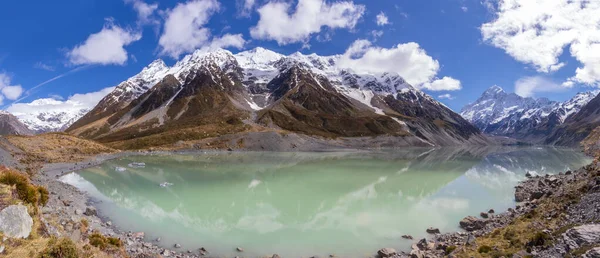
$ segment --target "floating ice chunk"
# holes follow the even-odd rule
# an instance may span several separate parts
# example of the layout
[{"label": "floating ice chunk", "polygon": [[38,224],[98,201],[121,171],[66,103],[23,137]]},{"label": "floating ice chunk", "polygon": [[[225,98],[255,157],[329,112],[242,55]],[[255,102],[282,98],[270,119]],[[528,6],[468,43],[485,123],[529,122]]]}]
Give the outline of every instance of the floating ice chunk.
[{"label": "floating ice chunk", "polygon": [[136,168],[143,168],[147,165],[145,163],[141,162],[135,162],[128,164],[129,167]]},{"label": "floating ice chunk", "polygon": [[255,179],[251,181],[248,187],[248,189],[253,189],[261,183],[261,182],[262,181],[258,180]]},{"label": "floating ice chunk", "polygon": [[115,171],[119,172],[123,172],[126,171],[126,168],[117,166],[115,169]]},{"label": "floating ice chunk", "polygon": [[174,183],[164,182],[162,183],[160,183],[159,186],[164,188],[167,187],[174,185],[172,184]]}]

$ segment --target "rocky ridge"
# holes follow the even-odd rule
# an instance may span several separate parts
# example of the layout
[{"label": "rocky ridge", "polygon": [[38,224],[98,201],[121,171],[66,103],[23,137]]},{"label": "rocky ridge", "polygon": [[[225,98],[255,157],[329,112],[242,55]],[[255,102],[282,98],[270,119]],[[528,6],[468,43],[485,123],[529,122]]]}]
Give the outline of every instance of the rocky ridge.
[{"label": "rocky ridge", "polygon": [[506,93],[500,86],[493,86],[485,91],[479,99],[463,108],[460,113],[463,117],[475,125],[483,132],[490,135],[499,136],[506,136],[534,143],[544,143],[548,137],[552,135],[557,128],[566,123],[569,117],[573,116],[577,113],[589,102],[598,95],[598,91],[593,91],[578,93],[572,98],[564,102],[551,101],[545,98],[534,99],[522,97],[514,93]]},{"label": "rocky ridge", "polygon": [[[487,142],[477,129],[445,106],[409,84],[397,74],[386,73],[376,74],[359,74],[347,69],[340,68],[337,64],[339,56],[304,55],[299,53],[286,56],[260,48],[235,54],[223,49],[209,52],[197,51],[183,58],[172,67],[168,67],[160,60],[153,62],[139,74],[120,84],[93,109],[69,128],[68,132],[107,143],[127,141],[126,146],[138,145],[133,138],[147,137],[158,144],[166,138],[182,142],[220,135],[251,131],[283,130],[321,137],[367,137],[387,135],[415,138],[422,145],[453,145],[468,142],[481,144]],[[191,131],[187,136],[170,134],[174,128]],[[213,128],[218,124],[227,124],[227,128]]]},{"label": "rocky ridge", "polygon": [[25,125],[21,122],[13,115],[5,111],[0,110],[0,135],[30,135],[34,133]]}]

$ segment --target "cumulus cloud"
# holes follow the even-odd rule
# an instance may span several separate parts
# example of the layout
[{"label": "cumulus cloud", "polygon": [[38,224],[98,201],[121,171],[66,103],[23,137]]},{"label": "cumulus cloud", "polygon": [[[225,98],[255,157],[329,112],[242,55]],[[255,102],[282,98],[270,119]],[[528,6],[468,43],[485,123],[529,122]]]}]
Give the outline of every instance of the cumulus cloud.
[{"label": "cumulus cloud", "polygon": [[14,100],[20,97],[23,92],[23,89],[21,85],[11,85],[11,77],[8,75],[4,73],[0,73],[0,96],[2,99],[0,103],[5,99]]},{"label": "cumulus cloud", "polygon": [[376,22],[378,26],[384,26],[388,24],[389,24],[389,20],[385,13],[384,12],[380,12],[376,17]]},{"label": "cumulus cloud", "polygon": [[137,12],[138,23],[139,25],[152,24],[157,24],[159,23],[158,19],[154,16],[154,14],[158,8],[158,4],[157,3],[149,4],[141,0],[124,0],[126,4],[131,4],[136,12]]},{"label": "cumulus cloud", "polygon": [[212,15],[220,9],[219,3],[215,0],[194,0],[184,3],[180,3],[174,8],[166,12],[167,17],[164,26],[163,33],[160,37],[159,42],[161,49],[161,54],[177,58],[182,54],[191,52],[197,49],[208,47],[231,47],[242,48],[245,42],[241,34],[232,35],[228,34],[221,37],[216,37],[211,40],[211,33],[209,29],[204,27]]},{"label": "cumulus cloud", "polygon": [[600,85],[600,14],[600,1],[566,0],[499,0],[497,7],[488,0],[482,3],[495,13],[497,17],[493,21],[483,24],[480,29],[484,40],[493,46],[503,49],[516,60],[533,66],[537,71],[547,73],[561,69],[566,64],[558,59],[569,45],[568,51],[581,65],[569,79],[571,85],[577,83],[596,85]]},{"label": "cumulus cloud", "polygon": [[369,40],[357,40],[340,56],[339,63],[339,67],[351,69],[358,72],[369,73],[373,73],[392,72],[400,74],[406,81],[418,88],[423,88],[435,91],[440,90],[460,90],[460,81],[449,77],[445,77],[441,79],[436,77],[440,69],[439,62],[430,56],[416,43],[412,42],[403,44],[399,44],[391,48],[385,48],[374,46]]},{"label": "cumulus cloud", "polygon": [[468,7],[464,6],[462,6],[461,9],[463,12],[468,12]]},{"label": "cumulus cloud", "polygon": [[343,1],[327,3],[323,0],[299,0],[297,6],[292,10],[291,4],[287,2],[277,1],[271,1],[259,8],[258,11],[260,18],[256,26],[250,29],[251,36],[256,39],[269,40],[275,40],[279,45],[283,45],[300,42],[307,42],[312,34],[319,33],[324,26],[330,29],[353,29],[363,15],[365,10],[365,5],[357,5],[350,1]]},{"label": "cumulus cloud", "polygon": [[427,82],[422,85],[421,84],[421,88],[427,89],[433,91],[441,91],[446,90],[451,91],[463,89],[460,81],[450,77],[445,76],[444,78],[434,80],[431,82]]},{"label": "cumulus cloud", "polygon": [[82,109],[91,109],[106,95],[114,90],[114,87],[108,87],[96,92],[81,94],[75,94],[64,100],[56,97],[48,98],[43,98],[35,100],[29,103],[15,103],[11,105],[5,110],[16,115],[25,114],[33,114],[42,112],[55,111],[65,112],[74,111],[76,112]]},{"label": "cumulus cloud", "polygon": [[536,93],[547,92],[561,92],[567,89],[556,83],[551,80],[541,76],[531,76],[529,77],[525,77],[521,78],[515,82],[515,93],[523,97],[533,97]]},{"label": "cumulus cloud", "polygon": [[141,33],[122,28],[109,21],[100,32],[90,35],[86,40],[86,41],[70,50],[67,54],[70,63],[74,65],[84,65],[91,64],[110,65],[108,64],[124,65],[128,59],[128,54],[124,47],[132,43],[141,39]]},{"label": "cumulus cloud", "polygon": [[243,48],[246,42],[241,34],[225,34],[224,36],[218,37],[213,38],[210,44],[210,48],[212,49],[219,48],[225,48],[232,47],[240,49]]},{"label": "cumulus cloud", "polygon": [[438,98],[441,99],[445,99],[452,100],[455,98],[450,94],[442,94],[444,95],[439,95]]}]

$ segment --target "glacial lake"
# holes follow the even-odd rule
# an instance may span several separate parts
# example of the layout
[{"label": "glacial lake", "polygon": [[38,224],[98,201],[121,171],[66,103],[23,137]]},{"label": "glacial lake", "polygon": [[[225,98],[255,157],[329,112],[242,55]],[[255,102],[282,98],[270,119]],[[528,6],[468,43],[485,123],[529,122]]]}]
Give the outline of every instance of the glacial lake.
[{"label": "glacial lake", "polygon": [[[97,203],[100,215],[109,219],[123,231],[144,231],[147,242],[160,237],[160,246],[171,248],[177,242],[183,251],[205,247],[211,255],[255,257],[276,253],[284,257],[301,257],[337,255],[343,257],[362,257],[374,255],[379,248],[390,247],[400,250],[408,249],[412,241],[401,239],[406,233],[417,239],[427,236],[425,230],[432,226],[445,232],[458,230],[458,221],[468,215],[476,215],[491,208],[501,212],[514,205],[514,187],[528,172],[541,174],[561,172],[578,168],[592,161],[577,150],[540,147],[470,149],[443,148],[439,149],[408,148],[393,150],[370,151],[310,152],[215,152],[178,155],[131,156],[105,162],[100,166],[62,176],[61,180],[87,192]],[[131,168],[127,165],[135,162],[144,162],[146,167]],[[236,247],[243,247],[244,253],[236,253]],[[173,183],[165,188],[159,185],[164,182]]]}]

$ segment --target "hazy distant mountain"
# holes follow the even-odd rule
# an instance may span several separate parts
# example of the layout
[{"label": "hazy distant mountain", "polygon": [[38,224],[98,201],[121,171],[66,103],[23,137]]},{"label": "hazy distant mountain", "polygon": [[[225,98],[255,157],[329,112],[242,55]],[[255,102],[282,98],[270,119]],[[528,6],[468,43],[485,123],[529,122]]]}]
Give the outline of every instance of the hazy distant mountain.
[{"label": "hazy distant mountain", "polygon": [[545,142],[547,137],[553,133],[555,129],[564,123],[569,117],[578,112],[585,105],[597,95],[598,91],[579,93],[569,100],[564,102],[551,101],[545,98],[534,99],[521,97],[514,93],[507,93],[501,88],[497,86],[493,86],[484,92],[480,98],[475,102],[464,107],[461,111],[461,115],[476,126],[483,132],[490,135],[501,136],[506,136],[535,143],[541,143]]},{"label": "hazy distant mountain", "polygon": [[371,74],[360,74],[338,67],[337,63],[339,56],[304,55],[299,53],[286,56],[261,48],[234,54],[223,49],[210,52],[197,51],[183,58],[172,67],[167,66],[160,60],[156,60],[136,75],[117,86],[115,90],[99,102],[97,106],[68,129],[71,133],[105,142],[116,142],[151,141],[152,145],[171,144],[175,142],[242,132],[271,130],[293,132],[332,139],[338,137],[385,136],[415,138],[420,145],[449,145],[469,142],[482,143],[487,141],[474,126],[439,102],[408,84],[400,75],[391,73]]},{"label": "hazy distant mountain", "polygon": [[30,129],[35,133],[56,132],[63,131],[89,111],[89,107],[87,107],[50,98],[41,98],[30,103],[22,104],[27,108],[19,108],[18,111],[13,111],[13,114]]},{"label": "hazy distant mountain", "polygon": [[0,135],[32,135],[33,133],[27,126],[22,123],[13,115],[5,111],[0,110]]}]

